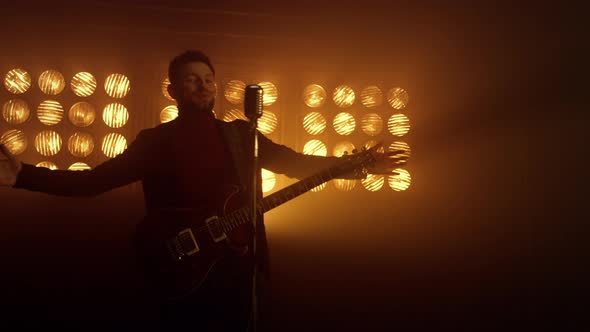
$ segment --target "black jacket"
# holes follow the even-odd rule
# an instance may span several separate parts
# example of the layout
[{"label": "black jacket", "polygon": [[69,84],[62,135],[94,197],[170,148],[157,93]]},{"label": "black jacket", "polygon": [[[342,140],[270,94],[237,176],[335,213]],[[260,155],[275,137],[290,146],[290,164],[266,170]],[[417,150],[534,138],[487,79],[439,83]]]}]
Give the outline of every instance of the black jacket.
[{"label": "black jacket", "polygon": [[[51,170],[24,163],[14,187],[56,195],[81,197],[92,196],[138,181],[142,181],[145,203],[148,214],[162,208],[181,207],[183,201],[182,192],[178,191],[173,166],[170,146],[176,131],[183,130],[183,119],[179,117],[173,121],[140,131],[136,138],[123,153],[97,166],[91,170],[77,171]],[[335,157],[323,157],[300,154],[283,145],[277,144],[259,133],[259,166],[277,173],[300,179],[329,167],[340,159]],[[246,193],[252,192],[251,165],[252,145],[249,130],[250,126],[248,122],[238,120],[228,123],[216,119],[216,124],[221,129],[226,146],[230,152],[237,183]],[[257,247],[258,259],[264,271],[268,272],[268,260],[267,244],[263,220],[259,218],[257,225]],[[262,198],[261,181],[259,176],[257,192],[258,198]],[[186,153],[198,153],[187,146]]]}]

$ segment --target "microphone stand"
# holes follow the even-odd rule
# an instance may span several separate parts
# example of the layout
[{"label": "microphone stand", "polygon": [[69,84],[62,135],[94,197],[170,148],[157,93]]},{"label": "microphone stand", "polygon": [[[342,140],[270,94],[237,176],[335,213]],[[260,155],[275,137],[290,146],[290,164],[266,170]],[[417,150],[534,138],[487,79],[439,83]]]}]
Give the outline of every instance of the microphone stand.
[{"label": "microphone stand", "polygon": [[258,85],[251,85],[246,88],[246,94],[244,110],[247,117],[250,121],[250,128],[251,140],[253,144],[252,173],[251,216],[253,238],[252,246],[253,264],[252,289],[251,332],[256,332],[258,320],[257,275],[258,264],[257,261],[257,221],[258,217],[257,208],[258,165],[258,137],[257,130],[258,120],[262,114],[262,101],[263,89]]},{"label": "microphone stand", "polygon": [[252,332],[257,332],[258,309],[257,288],[257,212],[257,201],[258,155],[258,138],[257,131],[258,115],[251,120],[251,126],[250,130],[252,135],[253,145],[253,163],[252,168],[253,172],[252,177],[252,197],[251,214],[253,238],[252,250],[253,260],[254,262],[253,267],[252,290]]}]

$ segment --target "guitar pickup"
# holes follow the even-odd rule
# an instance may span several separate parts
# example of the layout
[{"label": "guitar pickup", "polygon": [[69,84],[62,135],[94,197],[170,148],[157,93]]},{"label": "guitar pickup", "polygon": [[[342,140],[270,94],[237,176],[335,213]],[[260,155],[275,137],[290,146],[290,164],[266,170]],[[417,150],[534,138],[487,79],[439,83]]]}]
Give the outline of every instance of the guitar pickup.
[{"label": "guitar pickup", "polygon": [[208,228],[210,234],[214,242],[219,242],[223,240],[227,239],[227,237],[225,233],[222,229],[217,216],[213,216],[205,220],[205,222]]},{"label": "guitar pickup", "polygon": [[195,238],[190,228],[187,228],[178,233],[176,240],[179,242],[175,243],[180,247],[182,254],[189,256],[196,253],[200,250]]}]

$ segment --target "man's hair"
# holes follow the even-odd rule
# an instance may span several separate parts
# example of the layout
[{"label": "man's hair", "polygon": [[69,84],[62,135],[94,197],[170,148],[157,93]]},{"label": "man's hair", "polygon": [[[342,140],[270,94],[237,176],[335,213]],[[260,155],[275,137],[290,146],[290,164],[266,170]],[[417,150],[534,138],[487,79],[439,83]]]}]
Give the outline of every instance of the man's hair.
[{"label": "man's hair", "polygon": [[201,62],[207,64],[210,68],[214,75],[215,73],[214,68],[210,61],[209,57],[201,51],[195,50],[187,50],[173,58],[169,65],[168,72],[168,76],[170,81],[173,85],[178,83],[180,79],[182,79],[179,75],[182,65],[193,62]]}]

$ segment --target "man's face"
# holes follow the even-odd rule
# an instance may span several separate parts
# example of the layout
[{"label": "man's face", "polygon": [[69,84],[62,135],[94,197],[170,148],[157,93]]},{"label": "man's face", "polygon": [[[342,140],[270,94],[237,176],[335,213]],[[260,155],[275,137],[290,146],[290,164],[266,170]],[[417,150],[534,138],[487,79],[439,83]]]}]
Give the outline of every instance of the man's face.
[{"label": "man's face", "polygon": [[168,87],[170,95],[177,100],[179,107],[185,112],[203,111],[207,112],[211,112],[214,106],[216,91],[215,77],[208,65],[202,62],[191,62],[183,65],[180,72],[180,79],[176,86],[170,85]]}]

